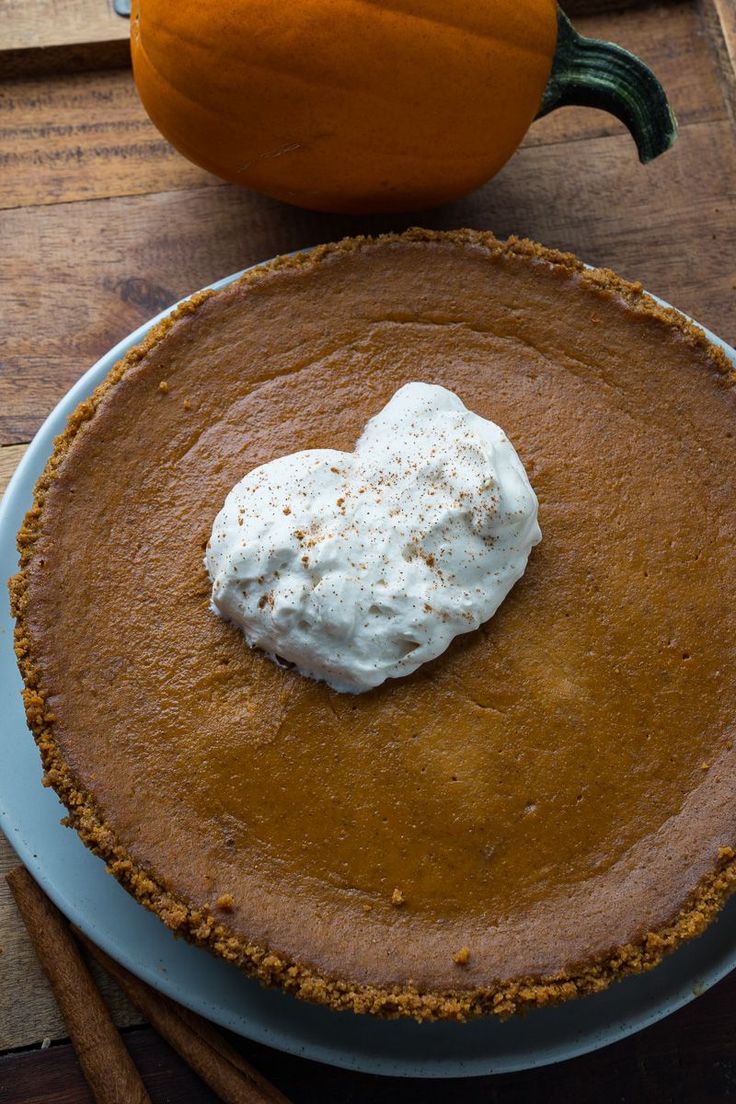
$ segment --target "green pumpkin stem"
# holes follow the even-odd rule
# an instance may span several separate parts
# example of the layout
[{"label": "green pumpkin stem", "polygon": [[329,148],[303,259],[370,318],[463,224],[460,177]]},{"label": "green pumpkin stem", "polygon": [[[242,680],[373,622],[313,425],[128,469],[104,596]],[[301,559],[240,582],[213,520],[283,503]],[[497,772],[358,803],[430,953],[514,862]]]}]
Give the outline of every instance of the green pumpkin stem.
[{"label": "green pumpkin stem", "polygon": [[575,105],[599,108],[613,114],[625,124],[633,136],[642,164],[650,161],[669,149],[676,139],[678,131],[677,121],[661,85],[653,73],[642,61],[626,50],[612,43],[584,37],[577,32],[562,11],[558,7],[558,39],[552,70],[538,116],[543,116],[557,107]]}]

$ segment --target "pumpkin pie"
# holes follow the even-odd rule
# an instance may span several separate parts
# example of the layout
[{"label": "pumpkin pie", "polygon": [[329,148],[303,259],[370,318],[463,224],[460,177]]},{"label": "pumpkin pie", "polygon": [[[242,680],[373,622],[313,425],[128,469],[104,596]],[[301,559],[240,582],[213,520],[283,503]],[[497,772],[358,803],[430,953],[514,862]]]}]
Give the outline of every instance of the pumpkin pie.
[{"label": "pumpkin pie", "polygon": [[[503,1015],[600,990],[623,975],[655,966],[666,952],[705,929],[736,884],[736,638],[736,488],[733,477],[736,403],[732,364],[693,325],[606,270],[589,271],[573,258],[514,238],[503,244],[487,233],[413,231],[401,235],[345,241],[264,265],[221,291],[196,295],[152,331],[73,414],[39,482],[19,540],[22,566],[11,587],[26,708],[50,784],[68,806],[70,823],[130,892],[171,928],[270,984],[336,1008],[421,1019]],[[410,379],[442,384],[510,434],[538,495],[543,539],[518,584],[492,620],[413,674],[361,695],[341,694],[272,663],[211,610],[202,552],[228,490],[250,469],[284,453],[324,446],[350,450],[366,422]]]}]

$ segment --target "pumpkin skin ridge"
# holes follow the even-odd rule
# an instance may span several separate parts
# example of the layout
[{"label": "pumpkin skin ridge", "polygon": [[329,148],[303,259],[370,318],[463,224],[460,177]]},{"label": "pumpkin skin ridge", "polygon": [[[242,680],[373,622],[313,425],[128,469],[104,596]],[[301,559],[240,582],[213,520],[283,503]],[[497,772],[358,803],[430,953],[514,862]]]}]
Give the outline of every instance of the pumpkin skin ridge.
[{"label": "pumpkin skin ridge", "polygon": [[[469,153],[460,155],[450,151],[446,156],[438,155],[435,150],[426,149],[421,151],[383,150],[382,155],[385,159],[398,161],[417,158],[432,163],[444,163],[450,166],[459,162],[470,163],[484,160],[483,154]],[[175,83],[161,68],[154,65],[145,47],[141,43],[137,49],[161,82],[166,84],[179,95],[198,106],[198,101],[184,88]],[[255,153],[251,159],[243,166],[242,173],[260,161],[281,155],[275,150]],[[198,161],[205,169],[216,174],[218,170]],[[304,148],[294,137],[295,147],[293,152],[297,152],[297,148]],[[241,183],[234,175],[226,178],[236,183]],[[302,194],[298,189],[294,189],[294,195]],[[485,175],[480,183],[484,182],[488,179]],[[192,160],[196,160],[194,156],[187,154]],[[319,134],[312,140],[319,140]],[[283,148],[284,143],[277,150]]]},{"label": "pumpkin skin ridge", "polygon": [[[353,51],[345,28],[352,17],[341,14],[334,35],[329,35],[324,16],[339,9],[333,0],[306,0],[305,26],[312,20],[317,28],[312,44],[307,35],[292,67],[285,49],[300,40],[301,24],[282,28],[263,3],[230,0],[197,21],[197,6],[185,0],[180,9],[169,0],[138,0],[132,26],[134,74],[143,103],[158,129],[187,158],[224,179],[310,209],[354,214],[395,212],[447,203],[485,184],[510,158],[537,114],[552,65],[556,36],[556,6],[552,0],[524,0],[535,46],[505,35],[502,17],[496,30],[451,23],[452,35],[440,33],[448,21],[433,14],[359,0],[343,7],[366,11],[364,36],[358,23]],[[480,7],[478,18],[467,4],[471,17],[493,24],[493,5]],[[506,1],[502,5],[516,32],[520,26],[518,12]],[[406,27],[418,21],[431,31],[411,35]],[[436,6],[436,0],[406,0],[416,8]],[[286,5],[299,15],[305,0]],[[382,36],[389,44],[388,52],[380,49]],[[242,63],[237,43],[242,40]]]},{"label": "pumpkin skin ridge", "polygon": [[[140,57],[143,57],[151,69],[156,75],[157,79],[168,85],[171,89],[179,95],[188,100],[197,107],[201,107],[200,102],[186,89],[181,87],[170,78],[160,67],[155,65],[150,56],[145,46],[141,42],[136,48]],[[235,111],[230,116],[237,121],[238,115]]]},{"label": "pumpkin skin ridge", "polygon": [[[273,74],[280,77],[286,77],[290,80],[304,84],[311,88],[324,87],[334,92],[349,93],[351,88],[346,84],[313,80],[303,74],[281,70],[271,62],[267,63],[259,63],[250,59],[244,69],[251,69]],[[375,90],[368,87],[360,87],[360,94],[367,98],[372,98],[386,102],[391,102],[392,98],[389,90]],[[196,102],[193,97],[172,80],[170,76],[166,76],[161,66],[156,66],[148,53],[146,52],[147,59],[157,72],[181,94],[186,96]],[[509,48],[520,53],[532,53],[524,48],[511,45]],[[140,50],[145,52],[145,47],[141,46]],[[206,52],[203,46],[202,51]]]},{"label": "pumpkin skin ridge", "polygon": [[[250,69],[259,70],[305,84],[311,88],[323,87],[335,92],[349,93],[356,87],[356,83],[340,82],[333,80],[311,78],[306,74],[275,64],[274,59],[261,63],[250,57],[242,67],[244,71]],[[489,36],[471,35],[475,38],[487,37],[489,41],[502,41],[505,48],[529,56],[535,56],[537,51],[526,45],[515,41],[503,40]],[[390,89],[373,89],[369,85],[357,84],[363,96],[390,102],[392,97]],[[206,55],[210,52],[208,47],[195,37],[188,37],[182,34],[175,37],[186,40],[190,46]],[[149,63],[160,75],[164,76],[165,72],[164,68],[155,62],[150,53],[141,42],[137,48],[146,53]],[[181,94],[197,102],[176,83],[167,74],[165,79]],[[225,48],[220,53],[234,63],[240,62],[236,51],[228,52]],[[369,3],[371,0],[350,0],[355,3]]]},{"label": "pumpkin skin ridge", "polygon": [[[477,29],[467,28],[461,25],[432,16],[423,16],[418,13],[406,11],[383,3],[375,4],[370,0],[344,0],[345,3],[350,3],[360,7],[364,6],[400,19],[411,20],[454,31],[468,38],[481,39],[491,43],[499,43],[506,48],[514,49],[527,54],[536,54],[540,51],[528,44],[528,40],[505,36],[496,32],[485,32]],[[176,38],[197,46],[201,41],[194,35],[187,35],[183,29],[176,32]],[[341,90],[350,90],[347,86],[340,86]],[[236,55],[232,54],[233,60],[237,60]]]},{"label": "pumpkin skin ridge", "polygon": [[486,33],[476,28],[464,27],[460,24],[434,15],[430,16],[425,16],[379,0],[347,0],[357,6],[363,6],[401,18],[428,23],[440,27],[462,33],[469,37],[482,38],[488,41],[499,42],[508,47],[516,47],[528,53],[537,53],[535,49],[516,39],[508,38],[496,32]]}]

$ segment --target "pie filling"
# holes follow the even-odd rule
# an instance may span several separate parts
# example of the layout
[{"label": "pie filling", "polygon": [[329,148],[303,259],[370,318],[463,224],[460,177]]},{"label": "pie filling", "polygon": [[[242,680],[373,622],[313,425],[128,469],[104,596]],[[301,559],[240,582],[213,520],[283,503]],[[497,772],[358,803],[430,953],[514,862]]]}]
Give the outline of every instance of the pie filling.
[{"label": "pie filling", "polygon": [[[736,538],[733,369],[693,328],[608,272],[588,273],[570,257],[484,234],[411,232],[403,236],[350,241],[270,264],[214,295],[197,296],[123,361],[60,437],[21,535],[21,574],[11,583],[27,709],[51,782],[71,809],[72,821],[128,888],[172,926],[269,981],[338,1007],[428,1018],[510,1010],[600,988],[622,973],[643,968],[705,925],[732,889],[736,780],[734,763]],[[352,451],[363,427],[403,385],[417,379],[452,390],[476,415],[504,426],[538,495],[542,541],[496,614],[418,670],[357,695],[339,692],[274,663],[210,608],[211,584],[202,562],[217,511],[242,476],[284,454],[313,449]]]}]

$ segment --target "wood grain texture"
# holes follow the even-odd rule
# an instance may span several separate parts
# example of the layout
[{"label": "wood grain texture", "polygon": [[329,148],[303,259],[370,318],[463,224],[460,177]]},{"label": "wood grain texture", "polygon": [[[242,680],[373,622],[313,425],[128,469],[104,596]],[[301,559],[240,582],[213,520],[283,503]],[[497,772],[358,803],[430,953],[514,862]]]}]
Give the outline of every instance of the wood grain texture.
[{"label": "wood grain texture", "polygon": [[732,74],[736,79],[736,5],[733,0],[712,0],[713,7],[720,21],[723,35],[731,65]]},{"label": "wood grain texture", "polygon": [[731,121],[736,132],[736,0],[700,0],[699,9],[710,42],[713,59],[715,63],[714,68],[720,78],[722,92]]},{"label": "wood grain texture", "polygon": [[[10,81],[0,85],[0,208],[165,191],[219,183],[216,178],[186,161],[158,133],[148,119],[138,97],[129,70],[50,77],[44,80]],[[723,96],[710,53],[702,37],[701,17],[693,2],[676,2],[666,9],[659,5],[626,12],[578,19],[580,30],[592,36],[614,39],[638,54],[654,68],[667,89],[683,126],[724,118]],[[525,143],[527,147],[625,133],[621,123],[600,111],[570,108],[552,113],[532,126]]]},{"label": "wood grain texture", "polygon": [[87,42],[129,38],[129,21],[116,15],[110,0],[64,0],[63,4],[54,0],[2,0],[0,7],[0,52],[26,48],[46,48],[64,44],[74,45]]},{"label": "wood grain texture", "polygon": [[15,76],[30,72],[36,73],[129,64],[129,21],[115,14],[110,0],[9,0],[0,0],[0,77]]},{"label": "wood grain texture", "polygon": [[12,475],[26,450],[27,445],[17,445],[0,448],[0,497],[2,496]]},{"label": "wood grain texture", "polygon": [[219,183],[216,179],[184,159],[165,141],[149,121],[137,95],[130,70],[121,70],[49,77],[45,80],[7,81],[0,85],[0,208],[66,202],[119,195],[140,194]]},{"label": "wood grain texture", "polygon": [[[0,1057],[0,1100],[5,1104],[95,1104],[70,1043],[40,1051],[33,1051]],[[154,1104],[219,1104],[219,1100],[151,1028],[139,1028],[125,1034],[126,1044],[143,1078]]]}]

